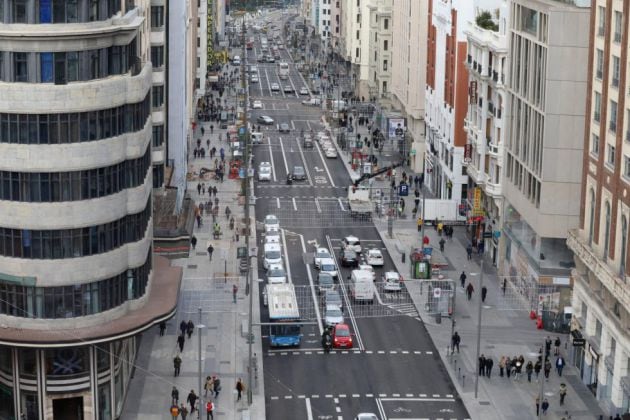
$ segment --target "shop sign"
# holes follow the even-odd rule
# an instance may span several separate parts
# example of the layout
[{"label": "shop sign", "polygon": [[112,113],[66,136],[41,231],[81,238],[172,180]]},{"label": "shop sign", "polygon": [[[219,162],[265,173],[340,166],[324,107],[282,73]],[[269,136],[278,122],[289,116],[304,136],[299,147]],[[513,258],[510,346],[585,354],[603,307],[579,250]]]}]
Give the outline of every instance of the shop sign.
[{"label": "shop sign", "polygon": [[473,202],[473,208],[472,210],[473,216],[479,216],[483,215],[482,203],[482,199],[481,198],[482,192],[480,187],[475,187],[474,189]]},{"label": "shop sign", "polygon": [[587,341],[583,338],[573,338],[572,344],[576,347],[584,347],[586,342]]}]

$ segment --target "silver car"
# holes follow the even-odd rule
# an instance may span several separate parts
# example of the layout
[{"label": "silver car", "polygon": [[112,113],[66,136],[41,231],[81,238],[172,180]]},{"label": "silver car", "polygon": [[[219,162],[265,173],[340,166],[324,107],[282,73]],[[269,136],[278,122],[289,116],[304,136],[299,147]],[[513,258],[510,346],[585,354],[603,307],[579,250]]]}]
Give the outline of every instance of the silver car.
[{"label": "silver car", "polygon": [[326,305],[324,313],[324,321],[326,326],[333,326],[337,324],[343,323],[344,321],[343,313],[339,306],[332,304]]}]

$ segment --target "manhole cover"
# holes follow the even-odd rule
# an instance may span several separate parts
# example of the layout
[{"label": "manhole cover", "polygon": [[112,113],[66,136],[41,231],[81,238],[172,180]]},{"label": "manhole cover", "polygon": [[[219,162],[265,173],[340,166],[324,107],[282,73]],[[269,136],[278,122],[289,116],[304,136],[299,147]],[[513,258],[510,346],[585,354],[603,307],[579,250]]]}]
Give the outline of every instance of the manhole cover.
[{"label": "manhole cover", "polygon": [[480,401],[479,404],[482,405],[489,405],[492,404],[488,401]]},{"label": "manhole cover", "polygon": [[187,265],[187,268],[190,269],[197,269],[197,265]]}]

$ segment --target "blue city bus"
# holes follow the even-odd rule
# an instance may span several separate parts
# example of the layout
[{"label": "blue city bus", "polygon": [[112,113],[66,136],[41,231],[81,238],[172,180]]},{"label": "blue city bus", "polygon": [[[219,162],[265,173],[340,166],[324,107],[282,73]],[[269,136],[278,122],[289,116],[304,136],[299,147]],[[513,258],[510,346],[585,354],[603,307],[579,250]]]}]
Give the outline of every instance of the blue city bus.
[{"label": "blue city bus", "polygon": [[269,284],[266,287],[269,316],[271,322],[269,338],[271,347],[278,347],[299,346],[301,339],[301,331],[299,310],[296,296],[294,288],[292,284]]}]

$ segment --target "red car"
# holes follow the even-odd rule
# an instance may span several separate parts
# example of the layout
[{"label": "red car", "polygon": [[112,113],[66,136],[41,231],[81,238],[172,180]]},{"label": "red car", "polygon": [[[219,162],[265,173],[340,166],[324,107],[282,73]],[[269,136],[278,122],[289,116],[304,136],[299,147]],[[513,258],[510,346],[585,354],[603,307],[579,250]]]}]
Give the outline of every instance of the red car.
[{"label": "red car", "polygon": [[342,323],[335,325],[332,332],[333,346],[335,348],[353,348],[353,342],[348,325]]}]

